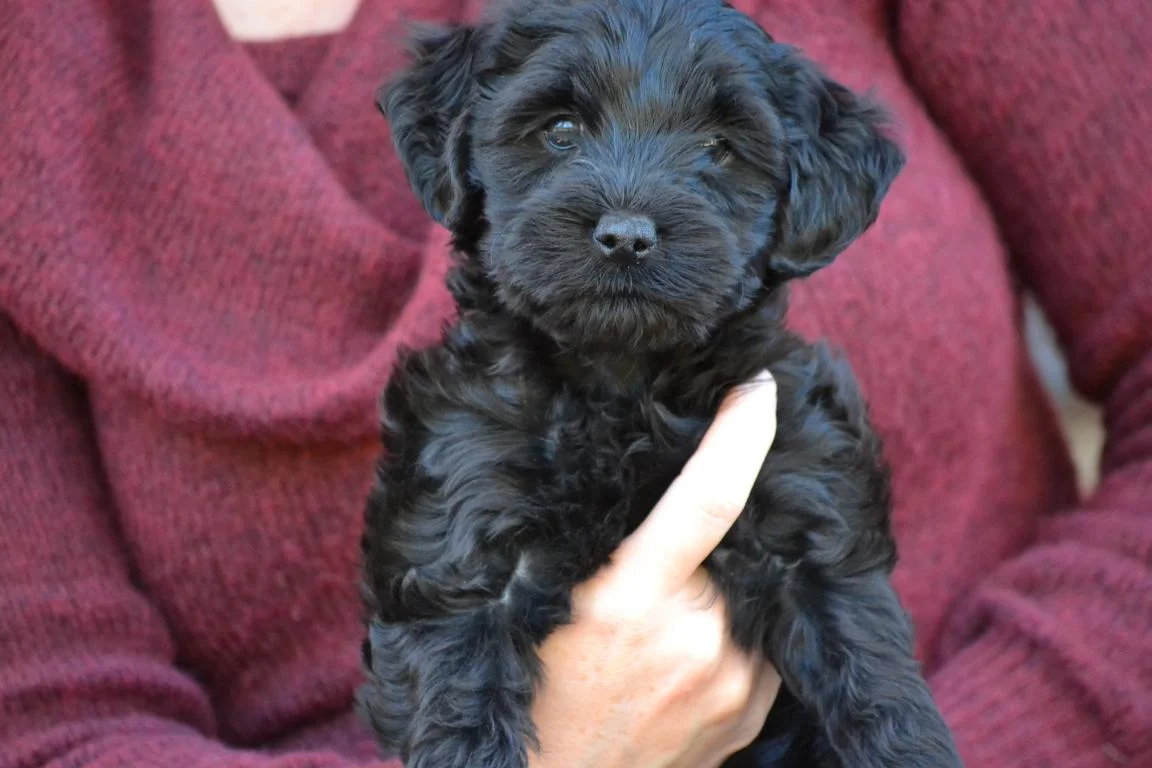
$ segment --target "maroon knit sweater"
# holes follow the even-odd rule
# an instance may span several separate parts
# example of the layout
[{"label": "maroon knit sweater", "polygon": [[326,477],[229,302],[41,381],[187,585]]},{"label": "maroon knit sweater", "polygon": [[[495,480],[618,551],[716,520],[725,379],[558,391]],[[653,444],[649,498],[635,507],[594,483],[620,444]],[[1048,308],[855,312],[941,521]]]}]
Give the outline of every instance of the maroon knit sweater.
[{"label": "maroon knit sweater", "polygon": [[[385,765],[349,708],[358,677],[359,608],[355,591],[361,509],[378,449],[375,404],[400,345],[432,342],[451,305],[441,285],[446,245],[408,191],[371,93],[398,61],[398,17],[449,19],[474,13],[459,0],[367,0],[348,30],[334,38],[246,48],[230,41],[207,0],[3,0],[0,20],[0,766],[331,768]],[[799,44],[849,85],[875,88],[896,113],[910,160],[869,236],[794,293],[795,327],[845,347],[869,395],[895,471],[898,587],[918,627],[918,654],[970,768],[1152,766],[1152,9],[1146,0],[904,0],[749,0],[743,3],[778,38]],[[1078,501],[1065,448],[1021,344],[1018,286],[1035,289],[1068,349],[1075,383],[1107,408],[1109,433],[1099,490]]]}]

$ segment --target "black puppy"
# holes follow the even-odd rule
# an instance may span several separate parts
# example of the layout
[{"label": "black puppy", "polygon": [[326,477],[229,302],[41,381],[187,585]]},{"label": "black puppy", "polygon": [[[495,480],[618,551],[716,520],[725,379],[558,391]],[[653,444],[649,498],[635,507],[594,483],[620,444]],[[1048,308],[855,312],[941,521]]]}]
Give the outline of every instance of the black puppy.
[{"label": "black puppy", "polygon": [[886,471],[861,396],[844,365],[783,329],[787,281],[825,266],[872,223],[903,156],[881,130],[881,114],[720,0],[515,0],[482,25],[424,34],[416,43],[414,65],[378,96],[413,186],[434,218],[452,230],[460,256],[450,282],[461,313],[440,346],[405,357],[384,396],[386,454],[367,513],[364,544],[370,623],[362,706],[385,749],[402,754],[410,768],[521,768],[535,736],[529,710],[541,668],[534,649],[570,615],[570,589],[602,567],[676,477],[728,391],[768,367],[779,383],[778,436],[741,518],[707,564],[730,609],[733,637],[743,648],[764,650],[786,684],[759,741],[730,761],[730,766],[957,766],[960,760],[912,656],[909,624],[887,579],[894,562]]}]

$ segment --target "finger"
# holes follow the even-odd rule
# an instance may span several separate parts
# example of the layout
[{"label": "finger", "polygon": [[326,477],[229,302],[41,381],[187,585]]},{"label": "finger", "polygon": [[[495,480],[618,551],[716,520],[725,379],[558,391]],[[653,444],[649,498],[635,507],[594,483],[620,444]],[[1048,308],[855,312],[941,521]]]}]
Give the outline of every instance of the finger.
[{"label": "finger", "polygon": [[719,609],[723,614],[724,608],[721,595],[718,588],[706,569],[698,568],[685,582],[679,594],[691,609],[701,611],[713,609],[720,602]]},{"label": "finger", "polygon": [[718,681],[727,676],[730,682],[714,689],[723,703],[720,707],[720,720],[707,731],[709,735],[702,739],[700,754],[684,764],[700,768],[719,768],[730,756],[751,744],[760,733],[779,689],[780,681],[773,668],[759,657],[748,657],[733,649],[726,671],[717,674]]},{"label": "finger", "polygon": [[731,744],[732,752],[739,751],[753,742],[760,733],[779,692],[782,683],[778,673],[770,663],[760,661],[757,679],[740,723],[734,732]]},{"label": "finger", "polygon": [[616,558],[617,569],[638,585],[645,583],[666,591],[674,591],[680,588],[720,542],[742,511],[774,438],[776,429],[776,385],[773,378],[766,372],[728,395],[694,455],[644,522],[622,546]]}]

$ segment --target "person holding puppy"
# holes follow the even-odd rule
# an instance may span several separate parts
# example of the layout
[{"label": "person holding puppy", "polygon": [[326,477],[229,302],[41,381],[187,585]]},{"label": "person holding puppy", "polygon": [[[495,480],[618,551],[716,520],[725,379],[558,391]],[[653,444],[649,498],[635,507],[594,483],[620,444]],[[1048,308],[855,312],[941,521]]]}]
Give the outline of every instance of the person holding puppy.
[{"label": "person holding puppy", "polygon": [[[479,4],[443,0],[312,3],[67,3],[15,0],[0,31],[5,171],[0,177],[0,626],[0,766],[215,765],[233,768],[338,768],[383,764],[351,705],[358,669],[357,533],[377,444],[375,402],[399,348],[431,342],[452,310],[442,285],[448,245],[411,198],[370,94],[400,62],[400,19],[474,20]],[[1143,4],[1016,3],[760,3],[735,3],[855,87],[875,87],[897,116],[909,162],[872,232],[827,272],[796,288],[792,316],[802,332],[845,348],[870,398],[894,470],[900,593],[914,619],[927,676],[969,766],[1137,766],[1152,756],[1152,560],[1152,329],[1152,223],[1145,180],[1152,168],[1152,17]],[[700,564],[731,523],[771,442],[775,392],[768,382],[723,408],[698,455],[609,567],[579,590],[575,621],[545,643],[546,680],[533,713],[542,739],[535,766],[713,766],[754,737],[780,683],[771,666],[735,651]],[[1076,385],[1109,409],[1109,437],[1099,488],[1077,499],[1064,449],[1022,347],[1015,281],[1035,291],[1067,344]]]}]

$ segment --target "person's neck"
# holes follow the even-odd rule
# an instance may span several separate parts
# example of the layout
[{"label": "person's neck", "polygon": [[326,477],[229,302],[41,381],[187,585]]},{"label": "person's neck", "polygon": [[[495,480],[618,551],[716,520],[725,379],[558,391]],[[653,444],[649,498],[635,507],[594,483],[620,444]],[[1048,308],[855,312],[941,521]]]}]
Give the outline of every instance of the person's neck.
[{"label": "person's neck", "polygon": [[243,42],[266,42],[291,38],[336,33],[345,28],[351,20],[360,4],[360,0],[212,0],[224,27],[234,39]]}]

